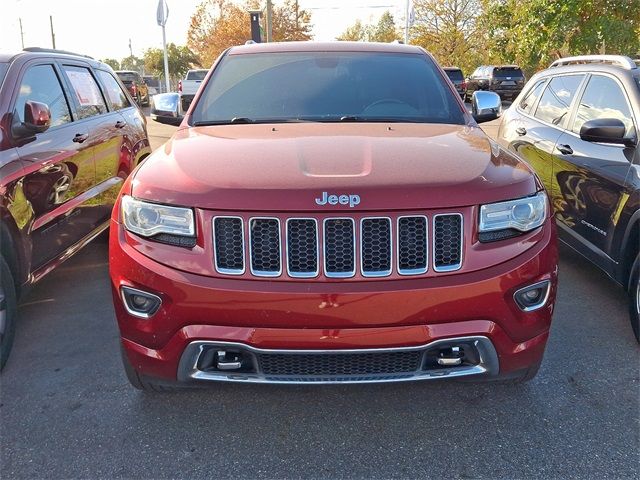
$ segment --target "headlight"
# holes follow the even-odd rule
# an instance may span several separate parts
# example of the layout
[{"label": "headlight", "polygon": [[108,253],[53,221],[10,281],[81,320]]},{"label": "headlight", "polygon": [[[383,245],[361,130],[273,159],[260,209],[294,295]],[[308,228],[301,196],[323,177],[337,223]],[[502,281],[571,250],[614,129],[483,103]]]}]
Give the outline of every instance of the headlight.
[{"label": "headlight", "polygon": [[134,198],[130,196],[123,196],[121,201],[123,222],[126,229],[132,232],[145,237],[150,237],[159,234],[165,234],[191,237],[195,236],[195,227],[193,211],[188,208],[173,207],[145,202]]},{"label": "headlight", "polygon": [[508,201],[484,205],[481,206],[480,211],[479,232],[496,232],[501,230],[512,231],[514,235],[494,235],[488,236],[484,241],[497,240],[518,234],[512,230],[520,232],[526,232],[541,226],[544,222],[547,216],[547,197],[544,192],[540,192],[535,195],[515,200]]}]

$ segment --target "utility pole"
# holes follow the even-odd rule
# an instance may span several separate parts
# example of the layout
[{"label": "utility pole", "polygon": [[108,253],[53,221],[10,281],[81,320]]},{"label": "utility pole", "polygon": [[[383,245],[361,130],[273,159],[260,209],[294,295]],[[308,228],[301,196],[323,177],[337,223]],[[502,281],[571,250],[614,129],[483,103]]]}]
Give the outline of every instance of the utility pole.
[{"label": "utility pole", "polygon": [[132,43],[130,38],[129,37],[129,42],[128,44],[130,52],[130,56],[133,57],[132,48]]},{"label": "utility pole", "polygon": [[298,0],[296,0],[295,2],[295,6],[296,24],[296,34],[299,30],[299,5]]},{"label": "utility pole", "polygon": [[162,27],[163,46],[164,58],[164,68],[166,89],[166,93],[170,93],[170,83],[168,61],[168,56],[166,42],[166,37],[165,28],[169,13],[168,4],[167,6],[166,0],[159,0],[157,10],[157,21],[158,25]]},{"label": "utility pole", "polygon": [[22,22],[21,18],[19,18],[19,23],[21,39],[22,48],[24,51],[24,36]]},{"label": "utility pole", "polygon": [[410,0],[406,0],[405,22],[405,30],[404,43],[407,44],[409,43],[409,38],[410,8]]},{"label": "utility pole", "polygon": [[267,43],[272,42],[272,2],[271,0],[267,0],[266,3],[266,34],[267,40],[266,38]]},{"label": "utility pole", "polygon": [[50,18],[51,36],[53,49],[56,49],[55,37],[53,25],[52,17],[50,14]]}]

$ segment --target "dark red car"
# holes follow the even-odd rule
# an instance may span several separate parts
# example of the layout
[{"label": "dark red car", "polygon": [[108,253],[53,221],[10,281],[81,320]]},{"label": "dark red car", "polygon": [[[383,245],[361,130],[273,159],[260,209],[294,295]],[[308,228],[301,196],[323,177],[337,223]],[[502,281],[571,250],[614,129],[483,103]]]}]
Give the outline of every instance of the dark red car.
[{"label": "dark red car", "polygon": [[[417,46],[339,42],[263,44],[234,47],[224,53],[208,75],[176,135],[139,167],[125,184],[113,213],[110,238],[110,271],[115,309],[122,338],[124,366],[134,387],[154,389],[180,382],[338,383],[383,382],[459,377],[529,379],[538,371],[548,337],[556,290],[557,254],[555,227],[545,189],[530,168],[485,136],[432,56]],[[498,95],[482,91],[474,96],[473,109],[477,122],[496,118],[501,108]]]},{"label": "dark red car", "polygon": [[9,354],[15,329],[17,296],[29,285],[33,284],[109,226],[109,217],[118,192],[124,180],[136,165],[151,152],[147,136],[145,119],[109,66],[80,55],[35,48],[13,55],[0,55],[0,274],[0,367],[4,366]]}]

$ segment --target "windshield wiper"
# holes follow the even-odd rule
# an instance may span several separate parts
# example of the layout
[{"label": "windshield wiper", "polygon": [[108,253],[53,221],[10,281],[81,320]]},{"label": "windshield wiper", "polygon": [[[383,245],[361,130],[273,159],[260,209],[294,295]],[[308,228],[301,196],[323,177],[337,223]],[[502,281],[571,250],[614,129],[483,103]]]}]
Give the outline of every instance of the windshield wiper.
[{"label": "windshield wiper", "polygon": [[246,117],[235,117],[229,120],[206,120],[194,122],[193,126],[212,126],[219,125],[242,124],[267,124],[290,123],[300,123],[313,122],[316,120],[309,120],[298,118],[274,118],[256,119],[256,120]]}]

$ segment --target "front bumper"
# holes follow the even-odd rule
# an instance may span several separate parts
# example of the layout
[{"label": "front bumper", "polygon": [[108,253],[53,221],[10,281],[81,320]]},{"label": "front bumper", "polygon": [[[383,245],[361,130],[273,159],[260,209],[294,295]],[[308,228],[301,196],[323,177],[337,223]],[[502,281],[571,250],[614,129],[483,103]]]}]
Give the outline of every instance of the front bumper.
[{"label": "front bumper", "polygon": [[[290,383],[289,379],[276,379],[256,370],[254,375],[208,375],[198,368],[200,347],[233,344],[252,352],[297,354],[331,352],[347,354],[354,350],[363,353],[368,350],[399,351],[407,348],[426,352],[445,340],[473,337],[482,339],[484,358],[495,357],[495,361],[477,362],[466,375],[503,375],[528,368],[541,361],[548,336],[556,290],[557,258],[554,223],[547,221],[541,241],[510,261],[480,271],[429,278],[360,282],[277,282],[215,278],[179,271],[157,263],[128,245],[120,224],[111,223],[110,268],[115,309],[126,355],[133,367],[144,375],[161,379],[187,381],[215,380]],[[151,319],[136,318],[125,310],[119,291],[124,284],[162,297],[162,307]],[[521,311],[513,299],[514,291],[545,279],[551,280],[549,296],[543,308],[530,312]],[[293,378],[294,383],[321,383],[413,380],[442,377],[441,371],[434,374],[418,371],[410,376],[381,378],[364,375],[348,378],[338,372],[330,379],[323,374],[311,379]]]}]

